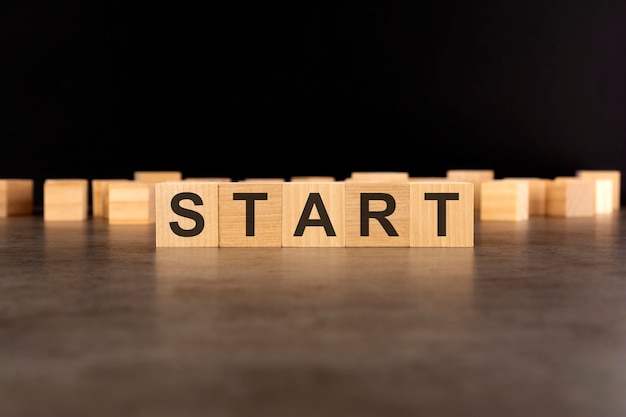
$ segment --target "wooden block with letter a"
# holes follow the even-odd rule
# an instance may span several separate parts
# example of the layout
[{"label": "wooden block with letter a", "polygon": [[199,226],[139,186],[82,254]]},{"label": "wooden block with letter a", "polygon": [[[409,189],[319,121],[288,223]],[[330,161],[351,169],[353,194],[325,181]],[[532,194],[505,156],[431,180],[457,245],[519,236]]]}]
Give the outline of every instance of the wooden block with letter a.
[{"label": "wooden block with letter a", "polygon": [[284,182],[283,187],[282,226],[282,247],[345,247],[345,182],[337,182]]},{"label": "wooden block with letter a", "polygon": [[439,182],[410,182],[410,247],[474,247],[474,221],[475,217],[474,190],[474,184],[470,182],[457,182],[448,180]]},{"label": "wooden block with letter a", "polygon": [[11,216],[25,215],[32,214],[34,210],[33,200],[34,186],[34,181],[31,179],[0,179],[0,218]]},{"label": "wooden block with letter a", "polygon": [[474,205],[476,210],[480,210],[481,199],[480,198],[481,184],[485,181],[489,181],[495,179],[495,171],[490,169],[451,169],[446,172],[446,179],[459,182],[470,182],[474,184]]},{"label": "wooden block with letter a", "polygon": [[[621,186],[621,171],[617,170],[576,170],[576,176],[585,179],[607,179],[611,181],[613,193],[612,199],[613,209],[615,211],[619,210],[621,206],[621,192],[620,194]],[[608,197],[604,196],[603,199]]]},{"label": "wooden block with letter a", "polygon": [[72,179],[45,179],[43,186],[44,190],[43,215],[45,221],[80,221],[88,219],[88,201],[89,183],[88,179],[74,178]]},{"label": "wooden block with letter a", "polygon": [[156,184],[156,247],[218,247],[218,188],[220,184],[213,182],[174,181]]},{"label": "wooden block with letter a", "polygon": [[155,222],[155,184],[135,181],[108,182],[108,224],[151,224]]},{"label": "wooden block with letter a", "polygon": [[487,221],[491,220],[498,221],[519,221],[528,220],[529,216],[529,181],[497,179],[497,180],[486,181],[481,183],[481,192],[480,219]]},{"label": "wooden block with letter a", "polygon": [[151,183],[155,183],[169,181],[180,181],[183,177],[182,172],[178,171],[135,171],[133,175],[133,179],[138,182]]},{"label": "wooden block with letter a", "polygon": [[572,177],[558,177],[547,182],[546,191],[546,216],[555,217],[592,217],[595,213],[595,181],[579,179]]},{"label": "wooden block with letter a", "polygon": [[282,247],[282,184],[274,182],[268,183],[246,182],[234,182],[219,184],[219,247]]},{"label": "wooden block with letter a", "polygon": [[384,183],[354,182],[345,183],[345,246],[350,247],[409,247],[409,182]]}]

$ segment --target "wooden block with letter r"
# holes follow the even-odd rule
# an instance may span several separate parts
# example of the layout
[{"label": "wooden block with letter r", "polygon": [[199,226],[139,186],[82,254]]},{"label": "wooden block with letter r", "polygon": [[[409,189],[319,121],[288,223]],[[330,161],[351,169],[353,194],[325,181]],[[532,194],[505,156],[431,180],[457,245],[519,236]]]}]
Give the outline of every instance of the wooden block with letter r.
[{"label": "wooden block with letter r", "polygon": [[135,181],[108,182],[108,224],[152,224],[155,220],[155,184]]},{"label": "wooden block with letter r", "polygon": [[45,221],[82,221],[87,219],[89,209],[88,204],[89,180],[80,178],[74,178],[70,179],[46,179],[43,186],[44,190],[43,215]]},{"label": "wooden block with letter r", "polygon": [[528,220],[529,216],[529,182],[521,180],[512,180],[499,179],[495,180],[487,181],[481,183],[481,192],[480,219],[487,221],[519,221]]},{"label": "wooden block with letter r", "polygon": [[345,182],[283,182],[282,229],[282,247],[345,247]]},{"label": "wooden block with letter r", "polygon": [[34,210],[33,200],[34,186],[34,181],[31,179],[0,179],[0,218],[14,216],[32,214]]},{"label": "wooden block with letter r", "polygon": [[457,182],[448,180],[437,182],[410,182],[410,247],[474,247],[474,221],[475,217],[474,190],[474,184],[470,182]]},{"label": "wooden block with letter r", "polygon": [[213,182],[175,181],[155,184],[155,200],[156,210],[155,215],[156,247],[218,247],[218,189],[219,183]]},{"label": "wooden block with letter r", "polygon": [[218,211],[219,221],[219,247],[282,247],[282,184],[274,182],[269,183],[255,182],[233,182],[219,184],[219,207]]},{"label": "wooden block with letter r", "polygon": [[353,181],[345,184],[345,232],[346,236],[345,245],[349,247],[409,247],[409,182],[386,183],[358,182]]}]

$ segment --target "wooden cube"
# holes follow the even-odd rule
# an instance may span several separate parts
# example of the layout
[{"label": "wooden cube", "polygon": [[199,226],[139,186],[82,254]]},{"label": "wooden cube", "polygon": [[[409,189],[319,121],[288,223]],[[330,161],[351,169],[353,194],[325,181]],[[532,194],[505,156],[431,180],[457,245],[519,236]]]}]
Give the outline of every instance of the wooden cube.
[{"label": "wooden cube", "polygon": [[528,183],[529,199],[529,208],[528,206],[529,216],[545,216],[546,198],[546,185],[549,180],[547,179],[535,177],[506,177],[502,179],[509,180],[525,181]]},{"label": "wooden cube", "polygon": [[131,180],[128,179],[91,179],[91,212],[93,217],[98,218],[108,218],[108,184],[112,182],[118,182],[123,181],[127,182]]},{"label": "wooden cube", "polygon": [[595,215],[595,185],[593,181],[581,179],[559,177],[547,182],[546,193],[546,215],[552,217],[590,217]]},{"label": "wooden cube", "polygon": [[336,178],[332,176],[294,176],[290,177],[290,182],[332,182],[336,181]]},{"label": "wooden cube", "polygon": [[178,171],[135,171],[133,175],[133,179],[138,182],[149,183],[156,183],[168,181],[178,181],[182,180],[182,172]]},{"label": "wooden cube", "polygon": [[352,172],[350,178],[349,176],[349,181],[364,182],[376,182],[380,183],[387,182],[408,182],[409,178],[409,172],[379,171],[373,171],[369,172],[365,171],[358,171],[356,172]]},{"label": "wooden cube", "polygon": [[31,179],[0,179],[0,218],[11,216],[15,216],[32,214],[34,210],[33,196],[34,192],[34,181]]},{"label": "wooden cube", "polygon": [[474,221],[475,217],[474,190],[474,184],[470,182],[440,181],[442,182],[413,182],[409,183],[410,191],[410,247],[474,247]]},{"label": "wooden cube", "polygon": [[486,221],[494,220],[497,221],[519,221],[528,220],[529,216],[529,181],[509,180],[502,179],[481,182],[481,192],[480,219]]},{"label": "wooden cube", "polygon": [[135,181],[121,181],[107,183],[108,189],[108,224],[151,224],[155,222],[155,184]]},{"label": "wooden cube", "polygon": [[282,247],[345,247],[345,182],[337,182],[287,182],[283,183],[282,230]]},{"label": "wooden cube", "polygon": [[219,185],[219,247],[282,247],[282,184],[276,183],[235,182]]},{"label": "wooden cube", "polygon": [[409,182],[385,183],[359,182],[350,182],[345,184],[345,246],[350,247],[409,247]]},{"label": "wooden cube", "polygon": [[176,182],[164,182],[155,185],[156,213],[155,225],[156,233],[156,247],[218,247],[218,188],[220,184],[216,182],[203,182],[180,181]]},{"label": "wooden cube", "polygon": [[89,193],[89,183],[88,179],[75,178],[71,179],[45,179],[43,186],[43,216],[45,221],[82,221],[88,218],[89,205],[88,201]]},{"label": "wooden cube", "polygon": [[595,179],[595,214],[606,214],[611,213],[615,211],[614,204],[614,181],[607,179]]},{"label": "wooden cube", "polygon": [[490,169],[451,169],[446,172],[446,178],[449,180],[459,182],[470,182],[474,184],[474,204],[476,210],[480,210],[481,199],[480,198],[481,184],[485,181],[489,181],[495,179],[495,171]]},{"label": "wooden cube", "polygon": [[232,179],[229,177],[187,177],[183,179],[184,181],[205,182],[217,182],[221,183],[226,182],[232,182]]},{"label": "wooden cube", "polygon": [[613,204],[613,210],[619,210],[621,206],[621,172],[617,170],[576,170],[576,176],[585,179],[607,179],[612,181],[613,197],[612,196]]}]

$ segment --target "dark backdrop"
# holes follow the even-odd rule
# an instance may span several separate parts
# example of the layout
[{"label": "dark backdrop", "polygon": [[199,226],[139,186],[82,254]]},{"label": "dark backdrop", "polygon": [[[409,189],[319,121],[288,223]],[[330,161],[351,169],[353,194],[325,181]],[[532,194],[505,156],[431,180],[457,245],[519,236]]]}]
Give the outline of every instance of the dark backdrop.
[{"label": "dark backdrop", "polygon": [[358,170],[408,171],[412,176],[442,176],[452,168],[494,168],[497,177],[573,175],[576,169],[626,169],[626,3],[622,0],[405,2],[341,1],[326,3],[306,1],[191,2],[42,1],[16,2],[2,7],[0,45],[2,68],[0,97],[4,108],[0,116],[0,177],[61,178],[131,178],[134,170],[181,170],[185,176],[288,177],[295,175],[335,175],[339,180]]}]

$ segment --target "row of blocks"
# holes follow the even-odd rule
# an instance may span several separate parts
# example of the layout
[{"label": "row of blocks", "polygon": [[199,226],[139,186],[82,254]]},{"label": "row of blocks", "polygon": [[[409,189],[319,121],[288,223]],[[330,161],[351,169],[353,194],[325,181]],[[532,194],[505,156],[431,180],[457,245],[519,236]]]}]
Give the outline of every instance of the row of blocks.
[{"label": "row of blocks", "polygon": [[[412,190],[417,197],[425,192],[456,192],[456,188],[468,184],[472,185],[472,206],[481,220],[523,220],[534,215],[580,217],[612,212],[619,209],[620,171],[578,171],[574,177],[558,177],[552,180],[537,178],[512,178],[494,179],[493,170],[451,170],[446,177],[413,178],[402,172],[356,172],[342,182],[330,177],[294,177],[284,185],[285,179],[255,178],[234,182],[227,178],[182,178],[181,172],[136,172],[134,180],[120,179],[91,179],[91,204],[93,216],[106,218],[112,224],[130,224],[157,223],[157,246],[449,246],[473,246],[473,228],[469,230],[468,212],[457,217],[464,219],[461,225],[454,223],[455,216],[447,215],[447,235],[443,238],[432,233],[434,224],[441,220],[431,216],[430,233],[425,225],[401,226],[412,214],[423,220],[427,218],[418,208],[424,201],[406,203],[404,195]],[[218,238],[203,234],[202,238],[189,239],[163,234],[161,219],[172,215],[171,204],[159,200],[159,195],[164,192],[164,183],[183,191],[196,183],[220,189],[219,198],[211,197],[210,201],[219,201],[220,218],[211,220],[208,230],[217,231]],[[310,187],[330,186],[341,189],[338,194],[344,193],[345,207],[334,198],[333,208],[345,213],[345,238],[338,234],[331,239],[324,239],[323,235],[306,239],[304,235],[293,241],[288,221],[288,213],[301,213],[302,207],[278,204],[288,194],[310,195],[318,192]],[[85,220],[88,216],[88,179],[48,179],[44,185],[44,220]],[[276,222],[276,212],[281,215],[281,227],[271,226],[272,238],[261,238],[262,232],[233,243],[228,237],[229,231],[242,230],[242,224],[227,219],[230,213],[236,213],[232,197],[228,199],[228,193],[269,193],[270,188],[274,197],[271,204],[254,201],[254,208],[258,211],[266,204],[274,214],[270,223]],[[351,220],[349,208],[354,207],[350,196],[363,196],[384,194],[392,196],[396,207],[412,207],[407,218],[399,208],[387,218],[409,231],[392,237],[383,227],[381,236],[350,233],[350,225],[359,223],[359,228],[363,228],[363,216]],[[0,180],[0,216],[26,214],[32,211],[32,179]],[[377,209],[372,205],[369,221],[375,221],[373,214]],[[467,207],[468,198],[464,197],[459,207]],[[435,187],[428,191],[421,190],[422,186]],[[264,225],[259,219],[254,220],[257,225]],[[239,208],[246,206],[239,200]],[[455,205],[448,200],[446,206]],[[276,233],[281,229],[280,240]],[[275,198],[280,189],[280,199]]]}]

